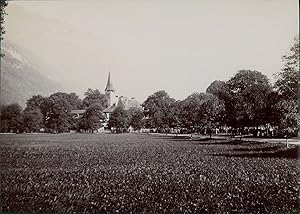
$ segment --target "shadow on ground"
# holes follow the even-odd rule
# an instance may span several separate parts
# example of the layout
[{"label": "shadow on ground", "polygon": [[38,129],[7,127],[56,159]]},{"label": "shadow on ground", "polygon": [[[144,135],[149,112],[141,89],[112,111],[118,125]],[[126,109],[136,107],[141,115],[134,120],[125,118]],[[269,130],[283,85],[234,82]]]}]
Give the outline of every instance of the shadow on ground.
[{"label": "shadow on ground", "polygon": [[153,138],[158,139],[169,140],[167,139],[174,141],[182,141],[199,142],[204,142],[211,141],[210,144],[216,143],[214,142],[216,141],[227,141],[227,138],[214,138],[204,137],[200,137],[196,136],[191,138],[190,136],[177,136],[163,135],[165,136],[159,135],[161,136],[153,136]]},{"label": "shadow on ground", "polygon": [[163,136],[162,135],[158,136],[153,136],[154,138],[159,139],[181,142],[190,142],[196,145],[203,146],[209,145],[210,146],[218,145],[231,146],[229,151],[227,147],[223,149],[219,147],[217,152],[208,155],[216,156],[233,157],[258,158],[256,157],[263,158],[277,158],[296,159],[300,159],[300,146],[292,145],[288,147],[284,144],[279,144],[277,143],[271,144],[267,142],[260,142],[256,141],[246,140],[233,139],[233,140],[226,138],[214,138],[204,137],[206,138],[196,136],[192,138],[189,136],[173,136],[167,135]]},{"label": "shadow on ground", "polygon": [[187,142],[198,142],[199,145],[253,145],[253,144],[257,145],[262,144],[266,144],[266,142],[261,142],[246,140],[242,140],[226,138],[222,138],[218,137],[219,138],[200,137],[196,136],[192,138],[189,136],[172,136],[167,135],[163,136],[153,136],[153,138],[158,139],[174,141]]},{"label": "shadow on ground", "polygon": [[211,155],[215,156],[236,157],[240,157],[255,158],[259,157],[260,158],[281,158],[292,159],[296,159],[300,160],[299,153],[300,155],[300,150],[299,146],[294,146],[291,148],[282,148],[274,146],[274,147],[259,148],[255,148],[251,149],[252,148],[247,149],[243,148],[239,149],[234,149],[230,151],[222,153],[214,154]]}]

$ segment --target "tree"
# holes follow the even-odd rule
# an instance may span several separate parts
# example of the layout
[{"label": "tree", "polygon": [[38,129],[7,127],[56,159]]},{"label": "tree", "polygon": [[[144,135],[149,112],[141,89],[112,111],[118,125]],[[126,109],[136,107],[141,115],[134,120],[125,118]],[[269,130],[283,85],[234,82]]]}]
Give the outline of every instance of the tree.
[{"label": "tree", "polygon": [[23,114],[24,122],[24,127],[25,131],[30,132],[36,132],[40,131],[40,129],[44,127],[43,118],[43,114],[42,114],[40,109],[38,108],[34,108],[36,109],[28,110],[24,110]]},{"label": "tree", "polygon": [[87,108],[91,105],[95,103],[99,103],[102,107],[101,106],[102,110],[108,107],[107,101],[107,97],[103,94],[97,89],[94,90],[89,88],[85,94],[85,98],[83,100],[83,105],[86,109]]},{"label": "tree", "polygon": [[42,112],[45,118],[45,125],[48,130],[49,131],[55,133],[60,133],[69,131],[69,129],[73,123],[73,119],[71,113],[71,106],[67,99],[68,95],[68,94],[60,92],[58,92],[53,94],[49,97],[45,99],[41,106]]},{"label": "tree", "polygon": [[206,89],[206,93],[209,93],[214,95],[219,98],[219,99],[223,104],[225,109],[224,110],[222,115],[220,115],[219,121],[221,125],[231,124],[234,119],[233,110],[234,104],[232,94],[230,91],[229,85],[225,82],[216,80],[217,81],[212,82],[208,88]]},{"label": "tree", "polygon": [[[6,0],[0,0],[0,43],[2,42],[4,33],[5,33],[4,26],[4,16],[6,15],[5,10],[5,8],[7,5],[8,4]],[[7,128],[8,128],[8,124],[6,123],[9,121],[2,121],[1,116],[0,119],[0,126],[1,132],[4,126]],[[1,63],[1,58],[5,55],[2,52],[2,47],[0,50],[0,61]],[[2,73],[1,68],[0,70],[0,85],[1,87]],[[2,91],[0,86],[0,98],[1,96],[1,91]]]},{"label": "tree", "polygon": [[142,121],[144,117],[144,115],[143,111],[142,111],[138,109],[131,109],[129,110],[130,120],[130,124],[134,130],[139,130],[143,127],[143,123]]},{"label": "tree", "polygon": [[80,120],[79,123],[80,128],[86,130],[90,130],[92,131],[97,130],[103,126],[102,123],[105,118],[102,111],[102,105],[98,103],[93,103],[93,104],[89,106]]},{"label": "tree", "polygon": [[227,96],[227,95],[229,92],[229,87],[226,82],[217,80],[213,82],[212,82],[206,90],[206,93],[210,93],[218,97],[219,99],[224,100]]},{"label": "tree", "polygon": [[181,125],[180,119],[181,101],[177,100],[178,101],[173,101],[172,99],[171,104],[170,106],[169,104],[169,109],[165,109],[165,122],[169,128],[179,128]]},{"label": "tree", "polygon": [[272,91],[267,97],[265,101],[266,103],[265,114],[265,118],[262,118],[267,122],[265,123],[269,124],[274,127],[277,126],[279,126],[281,122],[282,112],[281,106],[279,103],[281,102],[282,98],[282,96],[277,92],[279,91]]},{"label": "tree", "polygon": [[23,118],[21,113],[22,109],[20,105],[16,104],[9,104],[11,105],[2,106],[1,109],[1,132],[13,132],[17,133],[18,132],[22,132],[23,122]]},{"label": "tree", "polygon": [[222,102],[218,98],[212,94],[206,93],[194,93],[181,102],[181,111],[180,116],[182,123],[184,127],[192,129],[192,133],[195,130],[199,131],[202,129],[207,130],[210,132],[213,127],[219,125],[218,121],[220,116],[224,110],[224,106]]},{"label": "tree", "polygon": [[[82,108],[82,102],[80,98],[74,93],[69,93],[58,92],[51,95],[50,97],[44,98],[44,101],[40,104],[40,108],[44,118],[45,127],[51,132],[55,133],[68,132],[70,128],[74,128],[76,126],[76,122],[71,114],[71,110],[78,109]],[[39,100],[38,98],[34,100]]]},{"label": "tree", "polygon": [[286,138],[288,138],[292,136],[296,136],[297,135],[297,131],[298,125],[300,121],[299,115],[297,111],[297,104],[294,102],[296,101],[283,99],[278,102],[277,107],[280,112],[280,116],[279,127],[278,129],[280,133],[278,134],[286,136]]},{"label": "tree", "polygon": [[296,100],[300,98],[298,96],[299,80],[298,82],[299,76],[299,36],[296,36],[294,40],[294,45],[291,47],[290,52],[282,57],[284,64],[282,71],[282,72],[277,73],[276,78],[277,76],[277,79],[275,83],[275,85],[278,91],[283,97],[284,99],[298,101]]},{"label": "tree", "polygon": [[235,76],[230,79],[227,83],[229,87],[230,91],[230,95],[231,101],[234,105],[230,107],[232,107],[230,125],[234,127],[257,126],[266,124],[265,118],[266,106],[266,100],[268,96],[272,91],[272,88],[267,77],[261,73],[257,71],[245,70],[239,70]]},{"label": "tree", "polygon": [[72,110],[77,109],[83,109],[83,103],[82,101],[76,93],[69,93],[71,94],[66,94],[66,99],[70,105],[70,106]]},{"label": "tree", "polygon": [[153,116],[155,112],[159,110],[169,104],[171,100],[175,100],[171,98],[170,98],[168,94],[163,90],[155,92],[152,96],[151,94],[143,104],[144,110],[145,108],[145,114],[146,112],[147,116]]},{"label": "tree", "polygon": [[44,125],[45,119],[43,114],[42,113],[42,105],[46,98],[40,95],[35,95],[28,99],[26,103],[26,107],[23,112],[24,123],[24,127],[25,131],[30,132],[38,132],[40,129],[45,127]]},{"label": "tree", "polygon": [[[0,38],[1,42],[3,39],[3,35],[5,32],[4,27],[3,23],[4,25],[4,16],[6,15],[5,10],[5,8],[7,5],[8,4],[6,0],[0,0],[0,25],[1,29],[0,30]],[[1,57],[3,57],[3,55],[1,52]]]},{"label": "tree", "polygon": [[45,97],[44,97],[40,95],[35,95],[33,96],[29,99],[27,100],[26,105],[25,111],[33,110],[37,109],[41,109],[41,106],[44,101],[45,101]]},{"label": "tree", "polygon": [[[297,128],[299,129],[299,106],[300,100],[298,92],[300,91],[299,84],[299,35],[294,40],[294,45],[291,47],[290,52],[282,57],[284,64],[282,71],[276,74],[277,79],[275,83],[275,86],[279,94],[281,95],[279,99],[278,105],[279,111],[281,116],[279,125],[279,129],[285,131],[287,137],[294,133]],[[298,113],[296,112],[298,107]]]},{"label": "tree", "polygon": [[146,101],[143,104],[145,116],[149,118],[152,121],[148,124],[152,124],[155,128],[163,129],[170,128],[173,123],[174,119],[175,120],[172,108],[175,102],[175,99],[169,97],[169,95],[164,91],[158,91],[148,97]]},{"label": "tree", "polygon": [[128,128],[130,124],[130,116],[127,110],[124,109],[120,107],[117,107],[111,114],[109,120],[109,127],[112,128],[116,128],[117,132],[123,132],[124,129],[128,129]]},{"label": "tree", "polygon": [[160,110],[157,110],[151,118],[152,122],[151,124],[155,125],[153,126],[159,129],[159,132],[164,131],[166,130],[164,129],[168,128],[167,124],[164,121],[164,113],[163,109],[158,109]]}]

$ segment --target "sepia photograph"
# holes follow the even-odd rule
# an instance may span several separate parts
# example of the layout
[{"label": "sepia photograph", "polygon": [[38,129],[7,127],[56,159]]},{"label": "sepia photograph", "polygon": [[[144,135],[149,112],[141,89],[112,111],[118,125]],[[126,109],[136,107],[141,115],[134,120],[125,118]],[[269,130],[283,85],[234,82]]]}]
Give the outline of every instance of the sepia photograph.
[{"label": "sepia photograph", "polygon": [[294,0],[44,0],[0,0],[1,17],[0,96],[0,213],[46,213],[70,214],[125,213],[216,213],[273,214],[300,213],[300,165],[299,60],[299,2]]}]

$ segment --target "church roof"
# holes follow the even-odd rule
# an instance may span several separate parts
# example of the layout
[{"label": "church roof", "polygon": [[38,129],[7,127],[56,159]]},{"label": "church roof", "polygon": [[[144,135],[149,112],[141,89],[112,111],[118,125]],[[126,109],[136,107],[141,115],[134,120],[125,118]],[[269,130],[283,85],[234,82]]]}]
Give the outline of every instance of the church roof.
[{"label": "church roof", "polygon": [[118,104],[117,105],[122,107],[123,108],[127,110],[131,108],[141,108],[141,106],[139,102],[133,98],[129,99],[131,98],[124,97],[120,97],[118,101]]},{"label": "church roof", "polygon": [[112,83],[110,79],[110,71],[109,74],[106,89],[105,87],[105,91],[115,91]]},{"label": "church roof", "polygon": [[130,109],[131,108],[135,108],[142,109],[142,107],[138,101],[133,98],[130,99],[130,98],[125,97],[121,96],[120,98],[119,96],[118,102],[115,104],[109,107],[102,111],[105,113],[111,113],[118,107],[120,107],[126,110]]}]

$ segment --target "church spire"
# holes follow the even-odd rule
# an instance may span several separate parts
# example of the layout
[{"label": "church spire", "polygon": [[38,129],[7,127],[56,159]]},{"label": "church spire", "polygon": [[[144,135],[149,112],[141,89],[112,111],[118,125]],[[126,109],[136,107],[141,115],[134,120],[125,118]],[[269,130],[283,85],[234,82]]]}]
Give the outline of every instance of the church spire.
[{"label": "church spire", "polygon": [[108,91],[113,91],[114,92],[115,91],[111,81],[110,78],[110,71],[108,77],[107,85],[105,89],[106,93]]}]

